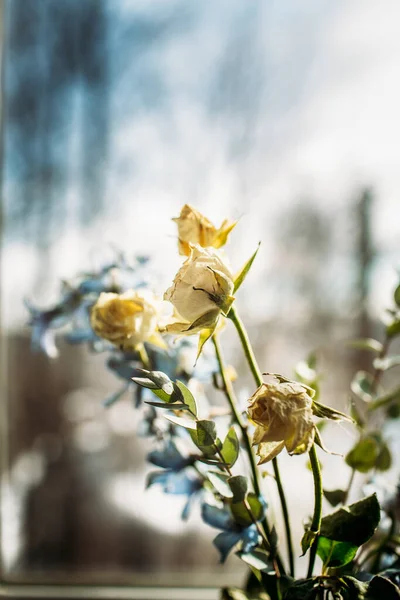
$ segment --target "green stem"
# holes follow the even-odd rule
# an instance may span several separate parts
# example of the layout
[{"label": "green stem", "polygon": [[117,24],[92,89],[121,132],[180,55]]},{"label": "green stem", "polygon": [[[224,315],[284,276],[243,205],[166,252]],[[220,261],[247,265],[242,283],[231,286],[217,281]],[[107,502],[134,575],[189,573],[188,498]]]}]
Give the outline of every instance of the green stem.
[{"label": "green stem", "polygon": [[[255,494],[260,498],[262,494],[259,477],[259,473],[257,469],[254,455],[247,427],[244,423],[240,413],[237,407],[237,402],[234,390],[231,381],[226,374],[226,369],[221,347],[216,333],[212,337],[219,369],[223,384],[223,389],[231,409],[234,420],[241,430],[242,438],[244,442],[250,464]],[[267,518],[265,517],[262,524],[268,542],[271,548],[275,547],[272,542],[271,531]],[[284,569],[282,561],[278,553],[275,557],[279,573],[284,573]]]},{"label": "green stem", "polygon": [[[239,316],[234,303],[227,315],[232,321],[237,331],[249,366],[255,380],[257,386],[262,386],[263,382],[262,374],[259,367],[246,330],[244,325]],[[277,458],[272,461],[280,499],[284,521],[289,560],[290,574],[294,578],[294,557],[291,530],[289,515],[286,499],[281,480]]]},{"label": "green stem", "polygon": [[321,471],[319,462],[316,451],[315,444],[313,444],[310,450],[309,454],[314,481],[314,495],[315,501],[313,518],[310,529],[316,534],[316,536],[310,550],[310,556],[307,577],[308,578],[312,577],[316,555],[318,540],[318,534],[320,529],[322,513],[322,507],[323,493]]}]

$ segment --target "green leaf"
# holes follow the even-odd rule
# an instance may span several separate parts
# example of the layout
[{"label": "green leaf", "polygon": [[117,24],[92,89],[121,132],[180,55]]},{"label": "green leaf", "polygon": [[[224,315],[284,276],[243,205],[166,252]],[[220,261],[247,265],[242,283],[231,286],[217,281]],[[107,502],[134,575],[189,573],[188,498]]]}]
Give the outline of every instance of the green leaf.
[{"label": "green leaf", "polygon": [[370,338],[366,338],[364,339],[358,339],[350,341],[349,344],[352,347],[358,349],[367,350],[379,354],[382,352],[383,347],[382,343],[374,339]]},{"label": "green leaf", "polygon": [[162,402],[150,401],[145,400],[144,403],[157,408],[162,408],[170,410],[188,410],[188,406],[185,404],[178,402],[170,403],[166,402]]},{"label": "green leaf", "polygon": [[395,337],[400,334],[400,319],[395,318],[392,323],[388,324],[386,328],[386,334],[388,338],[392,338]]},{"label": "green leaf", "polygon": [[369,404],[375,396],[374,385],[374,380],[373,376],[369,373],[364,371],[358,371],[355,375],[351,383],[351,389],[355,395],[365,402]]},{"label": "green leaf", "polygon": [[340,489],[335,489],[337,490],[323,490],[324,497],[325,497],[330,504],[334,507],[338,505],[343,503],[346,498],[346,493],[345,491]]},{"label": "green leaf", "polygon": [[360,546],[370,539],[379,523],[380,519],[380,507],[375,493],[361,500],[346,507],[343,507],[322,519],[320,533],[326,537],[339,541],[352,542]]},{"label": "green leaf", "polygon": [[320,535],[318,539],[317,554],[322,559],[324,566],[324,570],[328,567],[336,568],[347,564],[353,560],[358,550],[358,546],[350,542],[342,542],[329,539],[324,536]]},{"label": "green leaf", "polygon": [[361,439],[345,457],[345,462],[354,469],[362,473],[366,473],[375,467],[379,455],[380,447],[379,442],[372,436],[369,435]]},{"label": "green leaf", "polygon": [[400,286],[399,284],[395,290],[394,295],[394,300],[397,306],[400,307]]},{"label": "green leaf", "polygon": [[376,358],[373,363],[374,368],[381,371],[386,371],[389,369],[400,365],[400,356],[393,355],[393,356],[386,357],[381,359],[380,358]]},{"label": "green leaf", "polygon": [[233,494],[233,503],[243,502],[246,496],[248,488],[248,481],[246,477],[242,475],[236,475],[238,476],[233,476],[229,478],[228,483],[230,487]]},{"label": "green leaf", "polygon": [[[247,526],[253,523],[253,520],[243,502],[231,503],[231,511],[234,518],[237,523],[243,526]],[[262,520],[264,516],[264,506],[253,492],[249,492],[246,499],[251,510],[253,517],[258,521]]]},{"label": "green leaf", "polygon": [[174,415],[165,415],[165,418],[171,422],[177,425],[184,427],[184,428],[189,430],[189,432],[194,431],[192,430],[196,431],[196,421],[194,420],[189,419],[181,417],[178,417]]},{"label": "green leaf", "polygon": [[312,545],[318,534],[310,529],[306,530],[302,538],[301,543],[302,552],[303,552],[302,556],[304,556],[308,550]]},{"label": "green leaf", "polygon": [[210,327],[202,329],[200,332],[198,343],[198,348],[195,363],[196,364],[200,356],[204,346],[207,341],[211,338],[215,331],[218,322],[217,318],[214,326],[210,328]]},{"label": "green leaf", "polygon": [[344,413],[331,408],[314,400],[312,406],[312,410],[315,415],[320,418],[326,418],[337,421],[344,420],[348,421],[353,422],[352,418]]},{"label": "green leaf", "polygon": [[245,592],[244,590],[237,588],[222,588],[220,596],[220,600],[248,600],[248,596]]},{"label": "green leaf", "polygon": [[215,442],[217,437],[216,426],[215,422],[211,420],[197,420],[197,436],[198,444],[202,446],[210,446]]},{"label": "green leaf", "polygon": [[137,369],[138,374],[140,372],[140,376],[132,378],[132,381],[141,386],[151,390],[154,394],[164,402],[168,403],[181,402],[183,401],[183,396],[178,386],[173,382],[170,379],[166,374],[160,371],[149,371],[142,369]]},{"label": "green leaf", "polygon": [[389,470],[392,464],[392,458],[390,450],[386,443],[382,442],[381,448],[375,464],[376,469],[382,472]]},{"label": "green leaf", "polygon": [[383,396],[379,397],[373,402],[368,406],[368,410],[372,411],[396,401],[400,400],[400,387],[398,387]]},{"label": "green leaf", "polygon": [[241,552],[236,552],[236,555],[242,559],[245,563],[261,572],[269,572],[273,570],[272,564],[268,554],[265,551],[257,549],[247,553]]},{"label": "green leaf", "polygon": [[235,463],[239,455],[239,441],[234,427],[232,426],[229,430],[227,434],[223,443],[221,453],[224,460],[227,463],[232,467]]},{"label": "green leaf", "polygon": [[233,493],[229,485],[228,481],[230,476],[226,474],[212,471],[208,471],[207,476],[209,480],[217,492],[221,495],[226,498],[233,498]]},{"label": "green leaf", "polygon": [[180,391],[181,391],[184,403],[187,405],[194,416],[197,416],[198,412],[196,401],[193,395],[190,390],[186,387],[184,383],[178,380],[176,384]]},{"label": "green leaf", "polygon": [[368,587],[366,595],[365,600],[400,600],[400,592],[398,587],[392,582],[388,579],[384,577],[377,575],[370,581]]},{"label": "green leaf", "polygon": [[257,254],[260,247],[260,242],[256,250],[240,271],[235,277],[234,280],[234,286],[233,293],[235,293],[239,288],[241,286],[249,271]]}]

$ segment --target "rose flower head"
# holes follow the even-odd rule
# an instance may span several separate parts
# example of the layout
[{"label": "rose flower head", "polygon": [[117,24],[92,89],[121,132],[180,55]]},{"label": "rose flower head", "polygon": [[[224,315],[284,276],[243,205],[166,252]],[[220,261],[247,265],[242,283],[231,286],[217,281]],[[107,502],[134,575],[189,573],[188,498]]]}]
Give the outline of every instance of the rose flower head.
[{"label": "rose flower head", "polygon": [[175,310],[175,321],[166,326],[167,332],[182,334],[193,334],[205,329],[215,330],[221,312],[226,314],[233,301],[232,295],[234,287],[233,275],[220,253],[212,248],[204,248],[195,244],[190,244],[190,254],[178,272],[171,287],[164,293],[164,299],[170,302]]},{"label": "rose flower head", "polygon": [[277,380],[262,384],[250,399],[247,411],[250,418],[257,426],[253,438],[253,445],[258,445],[257,454],[260,458],[259,464],[263,464],[271,460],[286,447],[289,454],[300,454],[308,451],[314,442],[315,428],[313,414],[313,402],[310,390],[299,383]]},{"label": "rose flower head", "polygon": [[158,322],[160,314],[160,303],[152,293],[147,290],[130,290],[120,294],[102,292],[91,310],[90,320],[92,328],[98,336],[107,340],[124,350],[132,350],[144,342],[148,342],[161,347],[166,347],[158,331]]},{"label": "rose flower head", "polygon": [[202,247],[210,247],[219,248],[223,246],[227,241],[229,234],[235,226],[237,222],[231,222],[225,219],[218,230],[204,215],[189,205],[185,204],[182,209],[179,217],[173,219],[177,224],[178,228],[179,248],[179,253],[188,256],[190,255],[190,244],[197,244]]}]

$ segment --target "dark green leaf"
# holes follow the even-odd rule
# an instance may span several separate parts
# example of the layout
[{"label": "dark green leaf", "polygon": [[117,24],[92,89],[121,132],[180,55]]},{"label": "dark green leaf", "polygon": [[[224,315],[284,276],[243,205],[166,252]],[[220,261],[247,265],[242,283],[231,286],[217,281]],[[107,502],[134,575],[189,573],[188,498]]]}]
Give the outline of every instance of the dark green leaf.
[{"label": "dark green leaf", "polygon": [[224,460],[232,467],[235,463],[239,455],[239,441],[234,427],[232,426],[229,430],[222,445],[222,449],[221,453]]},{"label": "dark green leaf", "polygon": [[186,387],[184,383],[178,380],[176,384],[180,391],[181,391],[184,403],[187,405],[194,416],[197,416],[197,406],[196,401],[193,395],[190,390]]},{"label": "dark green leaf", "polygon": [[349,506],[341,508],[335,512],[323,518],[321,522],[320,533],[327,538],[337,541],[349,542],[357,546],[364,544],[373,534],[380,520],[380,507],[375,493],[371,495]]},{"label": "dark green leaf", "polygon": [[340,489],[335,489],[337,490],[323,490],[324,496],[330,504],[334,507],[344,502],[346,498],[346,493],[345,491]]},{"label": "dark green leaf", "polygon": [[233,494],[233,498],[232,503],[238,503],[243,502],[246,496],[248,488],[248,481],[246,477],[242,475],[236,475],[238,476],[233,476],[229,478],[228,483],[230,487]]},{"label": "dark green leaf", "polygon": [[378,575],[373,578],[370,582],[368,587],[366,596],[365,600],[400,600],[400,592],[398,587],[392,582],[388,579],[384,577]]},{"label": "dark green leaf", "polygon": [[188,406],[185,404],[177,402],[172,403],[164,402],[148,401],[144,401],[146,405],[147,404],[157,408],[162,408],[170,410],[188,410]]},{"label": "dark green leaf", "polygon": [[260,246],[260,242],[256,250],[240,271],[235,277],[234,282],[234,286],[233,293],[235,293],[239,288],[241,286],[249,271],[258,252]]},{"label": "dark green leaf", "polygon": [[394,300],[397,306],[400,307],[400,285],[398,285],[395,290],[394,295]]},{"label": "dark green leaf", "polygon": [[302,552],[303,552],[302,556],[304,556],[308,550],[312,545],[317,535],[318,534],[310,529],[309,529],[307,530],[306,530],[302,538],[301,543]]}]

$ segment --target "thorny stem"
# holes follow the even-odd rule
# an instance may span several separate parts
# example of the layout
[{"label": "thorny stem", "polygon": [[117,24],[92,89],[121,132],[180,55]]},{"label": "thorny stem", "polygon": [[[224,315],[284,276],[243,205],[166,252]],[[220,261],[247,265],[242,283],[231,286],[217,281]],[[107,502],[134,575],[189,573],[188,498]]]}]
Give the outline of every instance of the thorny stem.
[{"label": "thorny stem", "polygon": [[[314,512],[310,529],[313,533],[318,534],[320,529],[322,513],[322,505],[323,493],[321,471],[319,462],[316,451],[315,444],[313,444],[309,453],[310,460],[314,481]],[[315,560],[316,556],[318,540],[318,535],[316,535],[310,549],[310,554],[307,578],[312,577]]]},{"label": "thorny stem", "polygon": [[[227,315],[233,322],[239,336],[247,361],[256,383],[259,386],[263,384],[262,374],[259,367],[245,327],[239,316],[234,303]],[[290,522],[288,508],[281,480],[277,458],[272,461],[280,499],[284,520],[285,530],[286,536],[290,570],[290,575],[294,578],[294,558]]]},{"label": "thorny stem", "polygon": [[[255,459],[252,449],[247,427],[244,423],[240,413],[237,407],[237,401],[231,381],[226,374],[226,369],[221,347],[216,333],[212,337],[219,369],[223,384],[223,389],[231,409],[235,421],[240,428],[245,445],[250,464],[255,492],[258,497],[262,496],[258,471],[256,466]],[[271,531],[266,516],[262,524],[269,547],[273,550],[274,546],[272,542]],[[283,563],[278,553],[273,558],[276,560],[277,574],[284,572]]]}]

